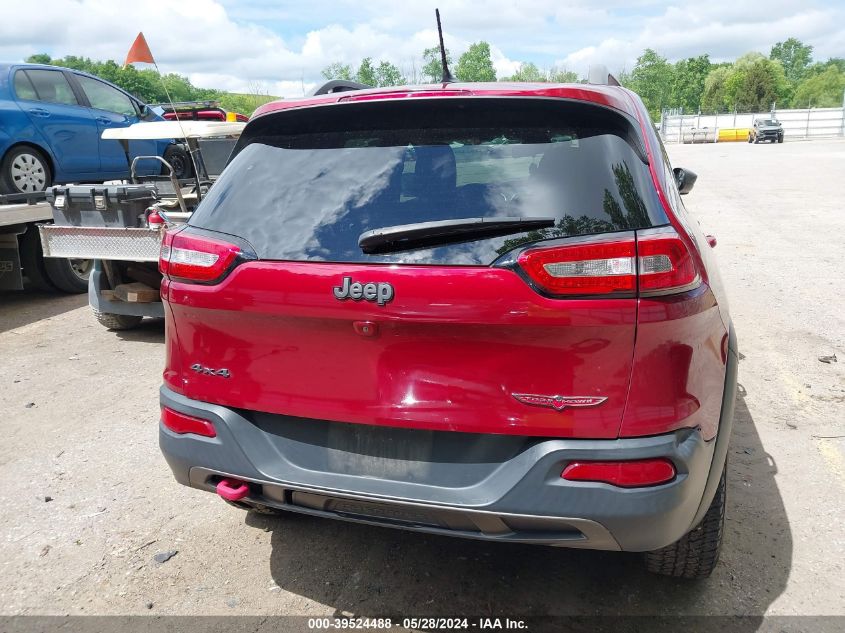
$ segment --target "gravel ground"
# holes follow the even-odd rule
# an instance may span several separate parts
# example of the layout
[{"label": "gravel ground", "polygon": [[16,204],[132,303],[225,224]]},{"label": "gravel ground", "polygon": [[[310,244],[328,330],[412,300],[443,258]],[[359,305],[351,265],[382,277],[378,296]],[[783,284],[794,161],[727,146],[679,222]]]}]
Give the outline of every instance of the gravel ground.
[{"label": "gravel ground", "polygon": [[[700,174],[695,191],[685,199],[707,232],[717,235],[722,274],[728,287],[742,354],[739,396],[730,459],[728,519],[722,561],[710,580],[692,583],[649,576],[634,555],[480,543],[304,517],[263,518],[229,507],[214,496],[178,486],[157,448],[157,389],[164,355],[162,323],[153,321],[130,333],[109,333],[94,322],[84,297],[58,297],[30,293],[0,294],[0,426],[0,507],[0,614],[355,614],[365,616],[468,613],[477,615],[612,614],[845,615],[843,536],[845,511],[845,224],[840,191],[845,175],[845,141],[752,146],[733,144],[668,147],[674,162]],[[177,554],[161,564],[153,557],[173,550]],[[836,353],[839,362],[826,364],[817,359]]]}]

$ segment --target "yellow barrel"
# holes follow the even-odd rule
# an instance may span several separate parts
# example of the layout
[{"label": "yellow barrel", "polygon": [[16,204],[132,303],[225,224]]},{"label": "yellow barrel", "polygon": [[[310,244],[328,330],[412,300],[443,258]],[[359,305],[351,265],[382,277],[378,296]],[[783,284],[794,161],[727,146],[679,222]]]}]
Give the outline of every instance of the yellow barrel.
[{"label": "yellow barrel", "polygon": [[750,130],[747,128],[720,128],[718,132],[718,142],[742,142],[747,141]]}]

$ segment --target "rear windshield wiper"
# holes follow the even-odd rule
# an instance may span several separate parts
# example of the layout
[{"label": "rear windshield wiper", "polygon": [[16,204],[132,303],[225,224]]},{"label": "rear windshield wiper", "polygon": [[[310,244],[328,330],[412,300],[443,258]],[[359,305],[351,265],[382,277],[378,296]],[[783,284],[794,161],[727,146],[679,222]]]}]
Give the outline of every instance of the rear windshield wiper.
[{"label": "rear windshield wiper", "polygon": [[407,224],[381,228],[364,232],[359,236],[358,245],[365,254],[380,254],[442,245],[500,236],[553,227],[557,221],[553,218],[525,217],[489,217],[487,218],[468,218]]}]

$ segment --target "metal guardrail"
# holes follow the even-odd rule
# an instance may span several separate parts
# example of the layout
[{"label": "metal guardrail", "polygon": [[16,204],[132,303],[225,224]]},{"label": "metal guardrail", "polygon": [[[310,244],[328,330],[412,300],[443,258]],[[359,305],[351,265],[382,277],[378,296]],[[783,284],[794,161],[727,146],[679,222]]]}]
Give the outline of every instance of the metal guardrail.
[{"label": "metal guardrail", "polygon": [[845,137],[845,108],[810,108],[808,109],[794,109],[755,113],[697,114],[673,115],[664,114],[659,125],[661,135],[665,142],[690,142],[691,131],[705,129],[744,129],[753,127],[753,120],[774,117],[782,123],[785,139],[803,139]]}]

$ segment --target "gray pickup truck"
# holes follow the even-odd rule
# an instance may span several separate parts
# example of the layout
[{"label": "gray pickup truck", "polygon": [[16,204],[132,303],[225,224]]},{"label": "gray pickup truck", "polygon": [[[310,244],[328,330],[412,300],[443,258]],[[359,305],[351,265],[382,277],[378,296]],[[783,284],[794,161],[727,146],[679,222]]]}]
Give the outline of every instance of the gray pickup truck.
[{"label": "gray pickup truck", "polygon": [[759,119],[755,120],[748,136],[748,143],[758,143],[762,141],[766,141],[782,143],[784,139],[784,133],[782,125],[779,121],[773,118]]}]

